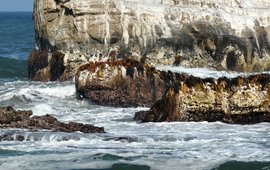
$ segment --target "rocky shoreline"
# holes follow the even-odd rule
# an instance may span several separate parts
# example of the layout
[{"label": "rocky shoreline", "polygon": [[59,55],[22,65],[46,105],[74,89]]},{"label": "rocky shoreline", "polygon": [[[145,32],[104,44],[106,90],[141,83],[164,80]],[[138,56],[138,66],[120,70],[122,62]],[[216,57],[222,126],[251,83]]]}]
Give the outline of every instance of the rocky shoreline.
[{"label": "rocky shoreline", "polygon": [[69,133],[78,131],[84,133],[105,133],[104,128],[102,127],[96,127],[92,125],[73,122],[65,123],[59,121],[54,117],[50,115],[38,116],[33,116],[33,115],[32,111],[22,111],[18,110],[18,111],[15,110],[10,106],[6,107],[0,107],[0,128],[18,128],[36,130],[40,130],[44,129],[52,131],[62,132],[66,132]]},{"label": "rocky shoreline", "polygon": [[204,79],[196,77],[182,75],[175,72],[171,77],[171,86],[166,91],[162,99],[154,104],[148,112],[140,112],[135,115],[135,120],[141,120],[144,122],[155,121],[153,122],[168,121],[207,121],[211,122],[215,121],[219,121],[227,123],[244,124],[251,124],[263,122],[270,122],[270,88],[269,84],[270,78],[270,74],[258,74],[245,77],[228,78],[224,77],[217,79],[210,78]]},{"label": "rocky shoreline", "polygon": [[266,0],[258,2],[254,0],[242,1],[229,0],[221,2],[190,0],[184,2],[178,1],[162,1],[150,0],[146,2],[135,0],[130,1],[114,0],[103,2],[95,0],[91,1],[81,0],[76,1],[36,0],[34,5],[34,14],[36,38],[36,47],[32,52],[29,58],[29,79],[36,81],[63,81],[75,78],[75,85],[78,98],[86,98],[97,104],[116,107],[151,107],[150,111],[136,113],[135,119],[143,122],[178,121],[220,121],[228,123],[248,124],[269,121],[270,105],[270,76],[266,74],[259,74],[246,77],[229,78],[223,77],[218,79],[210,78],[204,79],[190,75],[157,70],[156,66],[161,65],[212,68],[216,70],[226,70],[248,72],[269,71],[270,65],[270,15],[269,11],[270,5]]},{"label": "rocky shoreline", "polygon": [[227,123],[246,124],[250,124],[262,122],[270,122],[270,109],[269,105],[270,101],[270,74],[257,74],[246,77],[242,77],[230,78],[222,77],[218,79],[210,78],[205,79],[186,74],[174,73],[170,71],[161,71],[142,63],[127,58],[127,60],[90,63],[81,67],[76,77],[76,86],[78,97],[86,98],[96,103],[104,105],[123,107],[152,106],[150,111],[136,113],[134,120],[139,120],[143,122],[180,121],[219,121]]}]

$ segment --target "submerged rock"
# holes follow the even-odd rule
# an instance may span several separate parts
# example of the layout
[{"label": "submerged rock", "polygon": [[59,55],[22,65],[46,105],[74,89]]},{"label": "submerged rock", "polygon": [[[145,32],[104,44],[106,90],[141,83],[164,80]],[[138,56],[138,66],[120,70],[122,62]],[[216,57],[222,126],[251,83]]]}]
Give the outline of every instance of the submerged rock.
[{"label": "submerged rock", "polygon": [[217,79],[208,78],[204,79],[192,76],[184,76],[178,73],[173,73],[171,86],[167,89],[165,94],[162,99],[156,102],[149,111],[137,112],[134,119],[144,122],[179,121],[210,121],[208,122],[219,121],[229,123],[246,124],[250,124],[262,122],[270,122],[270,75],[266,74],[260,74],[247,77],[240,77],[229,79],[224,77]]},{"label": "submerged rock", "polygon": [[191,67],[209,67],[219,69],[242,71],[256,71],[269,70],[270,66],[270,4],[268,0],[247,0],[243,1],[237,0],[187,0],[183,1],[175,0],[149,0],[145,1],[137,0],[108,0],[104,1],[96,0],[35,0],[34,11],[36,47],[30,56],[29,65],[29,76],[31,80],[53,81],[58,80],[66,80],[74,76],[80,66],[89,62],[106,61],[109,57],[110,51],[117,51],[117,59],[128,58],[131,54],[135,60],[145,59],[146,64],[153,66],[157,64],[180,65]]},{"label": "submerged rock", "polygon": [[2,134],[4,135],[0,135],[0,141],[24,141],[25,140],[25,136],[21,135],[7,134]]},{"label": "submerged rock", "polygon": [[120,137],[110,137],[103,140],[108,141],[115,141],[126,142],[130,143],[134,142],[138,142],[138,138],[131,137],[127,136],[124,136]]},{"label": "submerged rock", "polygon": [[[32,116],[32,112],[30,111],[17,111],[15,110],[11,107],[0,107],[0,128],[16,128],[37,129],[46,129],[54,131],[65,132],[70,132],[68,133],[79,131],[85,133],[103,133],[105,132],[103,127],[96,127],[92,125],[88,124],[76,123],[75,122],[63,123],[57,120],[57,119],[50,115],[38,116]],[[8,136],[2,136],[1,135],[0,140],[7,140]],[[21,137],[19,136],[16,140],[20,140]]]}]

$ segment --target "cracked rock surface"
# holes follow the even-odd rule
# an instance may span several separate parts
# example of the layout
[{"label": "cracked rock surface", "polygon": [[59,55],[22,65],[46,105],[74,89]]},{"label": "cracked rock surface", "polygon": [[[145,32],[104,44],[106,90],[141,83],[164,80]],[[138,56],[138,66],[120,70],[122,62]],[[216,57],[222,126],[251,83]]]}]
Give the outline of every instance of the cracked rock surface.
[{"label": "cracked rock surface", "polygon": [[92,61],[106,61],[111,51],[117,51],[117,58],[123,59],[131,56],[138,61],[143,58],[147,64],[154,66],[158,64],[172,65],[172,64],[190,67],[208,67],[220,70],[249,71],[257,71],[270,70],[270,2],[266,0],[184,0],[149,0],[145,1],[139,0],[35,0],[34,12],[36,41],[36,46],[29,58],[29,75],[32,80],[52,81],[57,80],[67,80],[74,76],[80,66]]}]

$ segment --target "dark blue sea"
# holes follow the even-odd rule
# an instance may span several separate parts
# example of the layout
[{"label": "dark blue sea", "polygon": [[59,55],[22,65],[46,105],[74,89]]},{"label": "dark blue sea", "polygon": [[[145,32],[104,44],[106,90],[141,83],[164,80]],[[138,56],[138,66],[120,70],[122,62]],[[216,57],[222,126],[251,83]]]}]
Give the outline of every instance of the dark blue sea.
[{"label": "dark blue sea", "polygon": [[[64,122],[73,121],[92,124],[105,127],[106,134],[63,133],[46,131],[33,131],[25,129],[0,129],[0,169],[6,170],[10,169],[29,170],[55,170],[62,169],[73,170],[77,169],[108,170],[187,170],[270,170],[270,123],[263,123],[252,125],[230,125],[218,122],[214,123],[202,122],[148,123],[140,124],[132,120],[136,111],[144,110],[149,108],[114,108],[95,105],[88,101],[76,99],[74,82],[51,82],[45,83],[28,81],[27,60],[28,56],[35,45],[34,27],[31,13],[8,13],[0,12],[0,106],[12,106],[18,109],[31,109],[34,115],[50,114]],[[220,72],[215,72],[204,69],[174,68],[178,70],[199,76],[229,76],[235,76],[236,73]],[[3,136],[25,136],[23,141],[14,141],[4,140]]]},{"label": "dark blue sea", "polygon": [[1,12],[0,15],[0,78],[27,78],[27,59],[29,54],[34,46],[34,29],[32,17],[32,12],[15,12],[11,13],[5,12]]}]

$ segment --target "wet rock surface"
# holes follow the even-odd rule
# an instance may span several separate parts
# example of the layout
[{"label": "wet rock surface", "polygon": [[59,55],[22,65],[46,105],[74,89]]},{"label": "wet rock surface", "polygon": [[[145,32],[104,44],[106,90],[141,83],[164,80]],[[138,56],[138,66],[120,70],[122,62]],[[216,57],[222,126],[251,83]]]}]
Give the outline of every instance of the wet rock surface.
[{"label": "wet rock surface", "polygon": [[[58,51],[48,52],[47,50],[41,51],[33,50],[29,57],[28,64],[28,74],[31,80],[36,81],[51,81],[62,80],[66,80],[72,76],[64,77],[64,75],[63,74],[65,70],[64,61],[64,55],[62,52]],[[50,54],[51,59],[48,62],[48,57]]]},{"label": "wet rock surface", "polygon": [[244,77],[231,78],[231,79],[224,77],[217,79],[208,78],[204,79],[192,76],[185,75],[177,73],[173,73],[171,77],[171,86],[167,88],[166,92],[162,99],[156,102],[149,111],[139,112],[135,114],[134,120],[139,120],[144,122],[181,121],[208,121],[210,122],[219,121],[227,123],[246,124],[250,124],[262,122],[270,122],[270,88],[269,84],[270,78],[270,74],[261,74]]},{"label": "wet rock surface", "polygon": [[86,98],[98,104],[123,107],[146,106],[151,107],[150,111],[143,111],[135,114],[134,120],[139,120],[143,122],[180,121],[210,121],[208,122],[220,121],[228,123],[249,124],[270,121],[270,85],[270,74],[258,74],[245,77],[228,78],[222,77],[217,79],[211,78],[201,78],[186,74],[176,73],[169,71],[161,71],[140,62],[130,59],[125,60],[110,60],[107,62],[100,62],[90,63],[81,67],[76,77],[76,84],[78,97]]},{"label": "wet rock surface", "polygon": [[[32,116],[32,112],[30,111],[17,111],[15,110],[11,107],[0,107],[0,128],[22,128],[34,130],[47,129],[47,130],[63,132],[67,132],[69,133],[79,131],[85,133],[105,133],[104,128],[100,127],[96,127],[92,125],[73,122],[65,123],[60,122],[54,117],[50,115],[38,116]],[[8,140],[9,136],[1,136],[0,138],[5,138],[2,140]],[[18,136],[19,139],[12,139],[15,140],[20,140],[20,138],[22,137]]]},{"label": "wet rock surface", "polygon": [[0,141],[24,141],[25,140],[25,136],[24,135],[20,135],[8,134],[3,134],[1,135],[0,136]]},{"label": "wet rock surface", "polygon": [[151,106],[157,100],[161,99],[162,95],[164,94],[166,85],[165,82],[165,77],[159,76],[160,71],[158,71],[154,68],[142,63],[132,59],[120,60],[117,61],[112,59],[106,62],[92,62],[88,64],[81,67],[80,70],[76,76],[76,90],[78,98],[83,98],[90,99],[92,102],[103,105],[119,107],[128,107],[147,106]]},{"label": "wet rock surface", "polygon": [[189,67],[209,67],[221,70],[248,71],[257,71],[270,70],[270,44],[269,40],[270,30],[270,4],[268,0],[247,0],[243,1],[237,0],[203,0],[187,0],[183,1],[173,0],[150,0],[146,1],[136,0],[108,0],[104,1],[98,0],[59,1],[55,0],[35,0],[34,13],[36,40],[36,47],[30,56],[29,75],[31,80],[47,81],[52,80],[66,80],[72,78],[76,73],[79,67],[89,62],[106,61],[109,57],[110,51],[117,51],[117,59],[128,58],[131,54],[138,61],[144,57],[146,63],[152,66],[159,64],[170,65],[174,64]]}]

